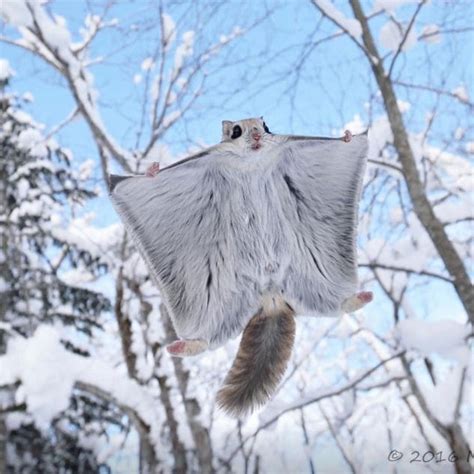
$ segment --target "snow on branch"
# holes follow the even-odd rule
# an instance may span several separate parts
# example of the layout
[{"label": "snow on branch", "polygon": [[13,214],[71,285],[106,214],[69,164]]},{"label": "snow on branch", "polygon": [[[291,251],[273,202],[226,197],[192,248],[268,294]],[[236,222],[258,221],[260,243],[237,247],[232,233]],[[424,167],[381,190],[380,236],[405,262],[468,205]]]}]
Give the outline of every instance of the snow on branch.
[{"label": "snow on branch", "polygon": [[51,326],[43,325],[36,330],[33,336],[27,339],[21,338],[13,338],[9,341],[6,354],[0,357],[0,386],[20,382],[16,395],[16,403],[25,402],[37,426],[41,429],[47,429],[53,419],[68,407],[73,388],[77,386],[116,403],[122,410],[144,426],[148,426],[150,439],[158,449],[160,433],[152,431],[156,423],[149,424],[145,421],[158,419],[160,415],[156,408],[156,400],[146,392],[146,389],[130,378],[123,372],[99,359],[92,357],[84,357],[71,353],[62,345],[58,331]]},{"label": "snow on branch", "polygon": [[[48,12],[42,3],[31,0],[13,0],[5,5],[1,13],[6,22],[18,29],[20,37],[15,39],[0,37],[2,41],[22,48],[40,57],[53,67],[65,78],[77,105],[78,110],[88,124],[99,147],[106,158],[113,157],[128,173],[135,170],[134,160],[138,156],[147,158],[159,138],[189,111],[199,97],[203,94],[206,77],[205,65],[227,45],[246,31],[237,27],[200,52],[195,51],[196,32],[192,30],[183,31],[178,42],[178,26],[170,15],[160,10],[160,23],[159,27],[161,35],[154,54],[143,61],[142,69],[146,74],[144,101],[140,129],[137,135],[141,136],[148,110],[150,111],[150,136],[140,152],[133,154],[118,145],[103,123],[97,102],[98,92],[95,87],[90,67],[95,61],[89,57],[89,48],[94,39],[102,29],[117,25],[117,19],[106,21],[105,16],[111,4],[107,3],[101,15],[87,15],[84,21],[84,27],[79,30],[83,41],[73,42],[71,33],[63,17]],[[136,74],[136,83],[141,82],[141,75]],[[201,80],[195,87],[193,83],[198,76]],[[155,67],[157,71],[152,78],[151,74]],[[63,123],[68,124],[70,116]]]},{"label": "snow on branch", "polygon": [[80,31],[81,35],[83,39],[81,42],[77,43],[71,45],[71,48],[74,53],[78,53],[84,51],[92,42],[98,33],[105,28],[110,27],[116,26],[118,24],[118,20],[114,19],[107,21],[103,19],[107,11],[111,7],[111,2],[105,5],[105,10],[101,16],[88,14],[84,21],[84,27]]},{"label": "snow on branch", "polygon": [[37,54],[58,70],[66,79],[79,108],[81,113],[89,125],[96,139],[105,146],[111,155],[127,170],[131,169],[130,165],[131,155],[117,144],[107,131],[101,118],[96,101],[98,94],[93,85],[92,75],[87,71],[84,61],[83,49],[94,37],[101,22],[97,19],[89,21],[89,32],[85,33],[85,41],[79,46],[72,43],[71,35],[63,18],[57,15],[52,16],[47,13],[41,3],[27,0],[6,1],[2,7],[2,17],[9,23],[17,28],[22,38],[15,40],[1,39],[3,40]]},{"label": "snow on branch", "polygon": [[15,75],[15,72],[11,67],[8,61],[4,59],[0,59],[0,82],[2,81],[6,81],[10,78]]},{"label": "snow on branch", "polygon": [[425,356],[429,356],[435,352],[448,357],[454,357],[464,365],[469,364],[470,355],[470,351],[466,341],[470,334],[470,330],[468,326],[451,320],[431,321],[415,320],[405,320],[399,322],[397,326],[397,333],[403,346],[407,349],[416,350]]},{"label": "snow on branch", "polygon": [[356,19],[352,19],[348,18],[339,10],[335,6],[330,0],[313,0],[314,5],[320,10],[323,15],[330,19],[340,27],[348,34],[352,37],[358,39],[362,34],[362,29],[360,23]]},{"label": "snow on branch", "polygon": [[339,10],[338,10],[330,0],[312,0],[313,4],[320,12],[323,16],[331,21],[344,33],[345,33],[364,54],[372,65],[377,65],[381,62],[379,56],[370,51],[368,46],[361,40],[364,30],[359,19],[352,18],[348,18]]}]

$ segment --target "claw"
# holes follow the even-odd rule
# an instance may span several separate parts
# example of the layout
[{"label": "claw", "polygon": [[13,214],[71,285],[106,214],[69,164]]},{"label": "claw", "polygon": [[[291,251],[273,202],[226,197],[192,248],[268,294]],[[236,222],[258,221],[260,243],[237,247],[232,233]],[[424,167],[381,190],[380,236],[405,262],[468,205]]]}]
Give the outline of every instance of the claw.
[{"label": "claw", "polygon": [[352,140],[352,134],[349,130],[345,130],[344,135],[345,136],[341,139],[345,142],[348,143]]}]

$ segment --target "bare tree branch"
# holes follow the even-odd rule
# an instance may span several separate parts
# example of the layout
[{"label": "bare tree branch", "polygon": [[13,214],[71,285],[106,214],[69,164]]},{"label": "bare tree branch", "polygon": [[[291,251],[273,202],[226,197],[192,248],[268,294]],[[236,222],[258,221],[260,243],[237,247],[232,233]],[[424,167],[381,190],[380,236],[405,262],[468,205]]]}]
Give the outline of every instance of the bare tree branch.
[{"label": "bare tree branch", "polygon": [[423,6],[427,0],[422,0],[417,6],[415,11],[410,20],[406,30],[398,46],[394,56],[388,69],[388,79],[390,79],[396,62],[400,54],[415,23],[415,21]]},{"label": "bare tree branch", "polygon": [[409,274],[414,274],[422,276],[427,276],[438,279],[442,280],[449,283],[453,283],[452,279],[443,275],[436,273],[424,270],[415,270],[407,268],[395,266],[396,265],[389,265],[373,261],[369,263],[359,263],[358,267],[373,269],[371,270],[378,269],[389,270],[397,272],[401,272]]},{"label": "bare tree branch", "polygon": [[454,99],[458,101],[462,104],[465,105],[471,109],[474,109],[474,103],[469,101],[467,98],[462,98],[458,95],[450,91],[442,90],[438,88],[431,86],[417,84],[413,84],[402,81],[398,79],[393,81],[394,84],[399,85],[406,88],[422,90],[434,93],[439,95],[443,95]]}]

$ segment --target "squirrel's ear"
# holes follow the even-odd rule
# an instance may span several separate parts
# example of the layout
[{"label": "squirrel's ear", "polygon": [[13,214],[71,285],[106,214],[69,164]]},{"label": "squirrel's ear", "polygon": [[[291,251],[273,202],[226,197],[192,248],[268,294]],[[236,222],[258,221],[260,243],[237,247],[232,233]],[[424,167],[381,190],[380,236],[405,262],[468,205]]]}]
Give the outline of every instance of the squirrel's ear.
[{"label": "squirrel's ear", "polygon": [[232,121],[231,121],[226,120],[222,121],[222,141],[230,137],[233,123]]}]

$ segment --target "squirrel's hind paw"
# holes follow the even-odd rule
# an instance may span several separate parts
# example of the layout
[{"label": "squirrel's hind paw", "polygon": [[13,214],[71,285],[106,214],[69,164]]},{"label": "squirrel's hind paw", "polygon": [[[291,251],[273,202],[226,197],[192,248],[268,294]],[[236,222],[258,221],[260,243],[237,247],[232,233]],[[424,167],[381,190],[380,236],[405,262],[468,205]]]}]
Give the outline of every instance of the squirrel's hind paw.
[{"label": "squirrel's hind paw", "polygon": [[182,357],[193,356],[201,353],[207,350],[208,346],[207,341],[197,339],[195,340],[177,340],[166,346],[166,348],[169,354],[175,357]]},{"label": "squirrel's hind paw", "polygon": [[360,309],[373,300],[373,292],[360,292],[348,298],[342,303],[342,311],[345,313],[350,313],[356,311]]}]

